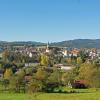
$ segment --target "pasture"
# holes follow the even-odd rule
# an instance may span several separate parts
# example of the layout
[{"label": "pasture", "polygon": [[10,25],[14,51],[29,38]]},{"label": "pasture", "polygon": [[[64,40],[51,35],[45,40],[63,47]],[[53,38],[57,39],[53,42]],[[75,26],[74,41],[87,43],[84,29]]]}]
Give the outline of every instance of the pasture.
[{"label": "pasture", "polygon": [[100,100],[100,89],[87,89],[79,90],[79,89],[75,91],[80,92],[78,93],[39,93],[31,94],[27,94],[19,93],[21,94],[13,93],[0,93],[0,100]]}]

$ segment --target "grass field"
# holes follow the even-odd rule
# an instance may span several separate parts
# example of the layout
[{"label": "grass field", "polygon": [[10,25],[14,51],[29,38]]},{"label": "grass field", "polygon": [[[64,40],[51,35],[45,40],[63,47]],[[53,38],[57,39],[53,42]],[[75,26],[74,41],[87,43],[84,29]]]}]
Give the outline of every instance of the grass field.
[{"label": "grass field", "polygon": [[[31,94],[18,94],[10,93],[12,94],[6,93],[0,93],[0,100],[100,100],[100,90],[96,91],[98,90],[81,90],[80,89],[81,93],[70,93],[72,94],[66,93],[40,93],[29,95]],[[77,91],[79,91],[78,89]]]}]

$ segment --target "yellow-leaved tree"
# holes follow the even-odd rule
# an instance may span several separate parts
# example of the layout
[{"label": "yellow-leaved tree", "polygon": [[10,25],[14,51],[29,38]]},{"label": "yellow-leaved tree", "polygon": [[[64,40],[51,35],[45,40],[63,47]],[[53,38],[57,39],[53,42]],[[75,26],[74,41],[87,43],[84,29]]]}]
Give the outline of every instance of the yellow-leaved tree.
[{"label": "yellow-leaved tree", "polygon": [[49,60],[48,56],[44,55],[41,55],[41,62],[40,60],[41,65],[46,66],[48,65],[48,60]]},{"label": "yellow-leaved tree", "polygon": [[77,64],[82,64],[82,60],[81,57],[78,57],[77,60]]},{"label": "yellow-leaved tree", "polygon": [[13,74],[13,73],[11,68],[7,68],[5,71],[4,75],[4,79],[5,79],[9,80]]}]

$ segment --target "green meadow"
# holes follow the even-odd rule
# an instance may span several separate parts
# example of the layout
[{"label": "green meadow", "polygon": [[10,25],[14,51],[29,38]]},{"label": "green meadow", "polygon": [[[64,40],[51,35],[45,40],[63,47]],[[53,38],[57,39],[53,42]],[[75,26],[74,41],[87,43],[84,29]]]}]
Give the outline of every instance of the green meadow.
[{"label": "green meadow", "polygon": [[0,100],[100,100],[100,89],[85,89],[81,90],[75,90],[80,93],[39,93],[31,94],[27,94],[19,93],[21,94],[11,93],[0,93]]}]

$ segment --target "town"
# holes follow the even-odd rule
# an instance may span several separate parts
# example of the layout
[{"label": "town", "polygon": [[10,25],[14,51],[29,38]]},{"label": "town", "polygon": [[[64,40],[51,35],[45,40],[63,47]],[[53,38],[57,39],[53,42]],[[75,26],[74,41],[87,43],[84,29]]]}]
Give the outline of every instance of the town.
[{"label": "town", "polygon": [[100,0],[0,0],[0,100],[100,100]]},{"label": "town", "polygon": [[[100,87],[100,84],[96,82],[100,82],[99,77],[100,74],[98,69],[100,65],[100,49],[92,48],[73,48],[69,47],[51,46],[48,42],[47,44],[39,46],[24,45],[6,46],[1,46],[0,51],[0,82],[2,85],[1,91],[14,91],[19,92],[23,90],[25,92],[33,92],[40,91],[51,92],[55,92],[54,89],[60,86],[66,86],[72,88],[83,88],[96,87]],[[93,79],[92,73],[93,74],[94,73],[94,75],[96,70],[99,75],[93,76],[98,78],[94,80],[96,80],[97,81],[92,84],[91,82]],[[89,74],[91,75],[90,76],[88,81],[87,77],[83,78],[85,74],[88,75]],[[39,81],[43,81],[43,82],[36,85],[36,82],[41,82]],[[40,90],[39,84],[42,84]],[[92,77],[92,80],[90,82],[90,77]],[[88,66],[90,66],[90,71],[88,68]],[[91,74],[89,72],[90,72],[94,70]],[[84,70],[88,72],[88,73],[86,73],[84,71]],[[82,74],[83,74],[81,77],[79,76]],[[14,83],[11,81],[16,81]],[[10,87],[10,85],[12,86],[13,84],[13,87]],[[59,90],[57,91],[63,91],[61,90],[57,89]],[[94,68],[92,68],[94,65],[95,67]],[[84,68],[86,67],[87,69]],[[97,69],[95,68],[96,67],[97,67]],[[54,79],[51,78],[53,77]],[[56,73],[56,77],[55,75]],[[35,84],[34,82],[35,80]]]}]

